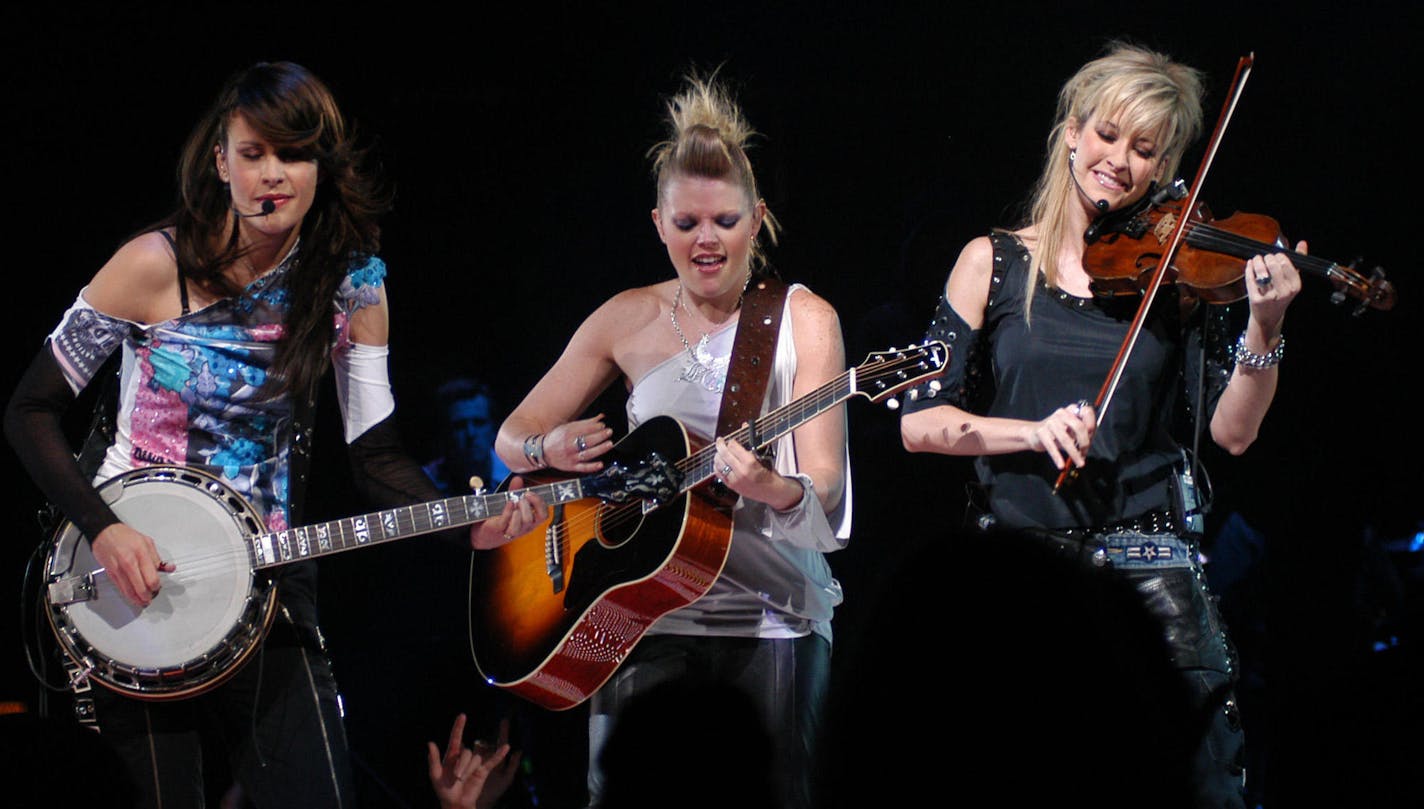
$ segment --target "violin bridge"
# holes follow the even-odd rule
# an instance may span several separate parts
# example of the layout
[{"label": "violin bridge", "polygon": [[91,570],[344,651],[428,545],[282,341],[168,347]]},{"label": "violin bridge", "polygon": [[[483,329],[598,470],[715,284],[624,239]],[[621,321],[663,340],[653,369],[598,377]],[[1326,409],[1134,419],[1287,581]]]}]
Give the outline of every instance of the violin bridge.
[{"label": "violin bridge", "polygon": [[1160,244],[1165,244],[1170,240],[1177,224],[1177,218],[1175,214],[1171,212],[1166,212],[1161,218],[1154,228],[1154,235],[1158,240]]}]

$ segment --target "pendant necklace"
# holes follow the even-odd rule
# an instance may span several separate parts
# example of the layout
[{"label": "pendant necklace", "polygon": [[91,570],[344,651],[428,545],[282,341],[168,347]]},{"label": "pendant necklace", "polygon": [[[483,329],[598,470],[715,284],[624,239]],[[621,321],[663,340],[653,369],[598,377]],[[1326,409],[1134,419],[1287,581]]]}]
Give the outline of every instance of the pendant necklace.
[{"label": "pendant necklace", "polygon": [[[708,350],[709,336],[708,332],[703,333],[695,348],[686,337],[677,319],[676,312],[680,306],[687,311],[682,299],[683,287],[680,281],[669,313],[669,317],[673,328],[682,343],[690,361],[679,378],[698,385],[714,393],[722,392],[725,381],[729,358],[713,358]],[[745,296],[745,291],[750,279],[749,272],[736,308],[739,312]]]}]

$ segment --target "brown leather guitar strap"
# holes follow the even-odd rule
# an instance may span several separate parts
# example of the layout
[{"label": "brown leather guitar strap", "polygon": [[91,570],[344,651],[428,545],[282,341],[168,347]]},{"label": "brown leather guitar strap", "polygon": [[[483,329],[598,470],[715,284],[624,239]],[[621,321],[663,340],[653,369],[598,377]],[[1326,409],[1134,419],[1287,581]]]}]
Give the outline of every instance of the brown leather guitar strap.
[{"label": "brown leather guitar strap", "polygon": [[744,301],[728,365],[728,371],[716,428],[716,436],[726,436],[758,416],[767,390],[788,289],[784,283],[774,278],[764,277],[752,281]]},{"label": "brown leather guitar strap", "polygon": [[[731,354],[716,429],[716,436],[727,436],[758,417],[766,395],[775,354],[788,288],[782,281],[771,277],[753,278],[744,299]],[[729,495],[733,501],[737,497],[718,485],[713,489]],[[756,446],[748,446],[755,453]]]}]

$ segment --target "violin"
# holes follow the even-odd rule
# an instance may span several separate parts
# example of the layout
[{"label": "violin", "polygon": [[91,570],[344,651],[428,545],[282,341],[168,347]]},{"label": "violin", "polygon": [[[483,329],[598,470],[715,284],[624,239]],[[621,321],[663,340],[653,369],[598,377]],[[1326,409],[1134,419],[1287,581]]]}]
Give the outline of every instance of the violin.
[{"label": "violin", "polygon": [[[1366,278],[1350,266],[1293,251],[1275,219],[1261,214],[1237,213],[1222,219],[1214,219],[1207,205],[1198,204],[1186,224],[1184,240],[1168,267],[1162,283],[1176,283],[1180,292],[1213,305],[1231,303],[1246,298],[1245,261],[1257,255],[1285,253],[1300,272],[1324,277],[1335,286],[1330,300],[1337,304],[1356,299],[1356,316],[1369,308],[1386,311],[1395,306],[1395,289],[1378,266]],[[1130,208],[1101,215],[1086,229],[1083,262],[1095,293],[1104,296],[1139,294],[1145,289],[1185,209],[1186,184],[1179,179],[1154,191]]]}]

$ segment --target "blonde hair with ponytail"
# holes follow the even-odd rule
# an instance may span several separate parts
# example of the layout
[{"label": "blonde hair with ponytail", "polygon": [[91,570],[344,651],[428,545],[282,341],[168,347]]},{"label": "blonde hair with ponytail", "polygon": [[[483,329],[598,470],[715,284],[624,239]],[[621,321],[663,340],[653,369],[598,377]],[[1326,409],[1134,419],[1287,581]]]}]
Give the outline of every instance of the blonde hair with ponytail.
[{"label": "blonde hair with ponytail", "polygon": [[[658,206],[662,205],[668,184],[676,178],[687,177],[722,180],[743,190],[748,208],[754,207],[761,199],[747,151],[748,142],[756,135],[728,90],[716,77],[716,73],[704,78],[694,72],[685,77],[683,88],[666,102],[667,139],[654,145],[648,152],[656,180]],[[759,233],[751,245],[751,263],[753,272],[761,272],[766,267],[766,257]],[[761,230],[775,245],[780,224],[768,210],[763,219]]]}]

